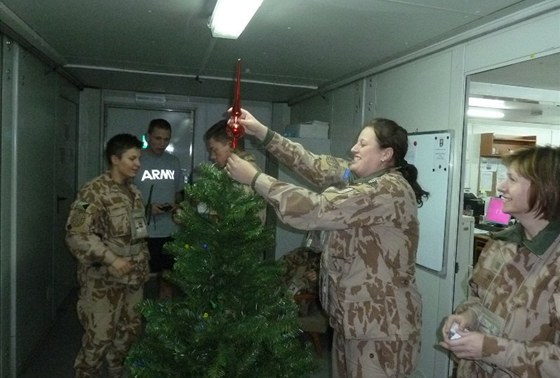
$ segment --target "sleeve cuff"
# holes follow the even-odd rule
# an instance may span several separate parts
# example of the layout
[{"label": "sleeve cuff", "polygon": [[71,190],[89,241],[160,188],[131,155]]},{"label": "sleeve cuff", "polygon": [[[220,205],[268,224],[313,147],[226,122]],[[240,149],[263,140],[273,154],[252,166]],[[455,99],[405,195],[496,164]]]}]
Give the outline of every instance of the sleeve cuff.
[{"label": "sleeve cuff", "polygon": [[105,255],[104,261],[107,265],[111,265],[116,261],[117,257],[112,251],[108,250],[107,251]]},{"label": "sleeve cuff", "polygon": [[254,176],[252,180],[250,185],[251,187],[251,189],[255,190],[255,185],[258,178],[260,176],[262,172],[257,172]]},{"label": "sleeve cuff", "polygon": [[267,128],[267,133],[263,141],[262,140],[262,145],[264,146],[268,145],[273,138],[275,133],[274,131],[269,128],[268,130]]}]

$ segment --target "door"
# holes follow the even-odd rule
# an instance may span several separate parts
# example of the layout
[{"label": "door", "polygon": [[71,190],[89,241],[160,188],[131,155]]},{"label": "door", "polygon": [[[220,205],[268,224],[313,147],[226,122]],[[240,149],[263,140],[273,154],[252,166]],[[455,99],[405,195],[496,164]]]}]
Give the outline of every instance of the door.
[{"label": "door", "polygon": [[78,104],[61,96],[57,100],[55,135],[55,177],[54,184],[55,204],[53,226],[53,253],[52,260],[53,272],[52,277],[53,315],[72,290],[77,286],[76,279],[76,264],[65,243],[65,226],[71,204],[76,194],[77,170],[77,135],[76,131],[78,127]]},{"label": "door", "polygon": [[161,118],[166,120],[170,123],[172,130],[171,140],[167,150],[179,159],[181,168],[186,179],[190,177],[193,167],[194,110],[167,109],[161,108],[148,108],[136,107],[128,105],[107,105],[105,108],[105,123],[104,144],[113,136],[120,133],[131,133],[141,139],[145,136],[149,123],[152,119]]}]

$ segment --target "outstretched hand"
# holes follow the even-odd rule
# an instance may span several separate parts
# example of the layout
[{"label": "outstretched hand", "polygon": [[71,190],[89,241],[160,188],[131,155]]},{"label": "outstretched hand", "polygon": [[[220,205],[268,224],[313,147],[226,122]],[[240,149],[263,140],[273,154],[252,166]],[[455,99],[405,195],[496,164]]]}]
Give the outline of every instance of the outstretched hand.
[{"label": "outstretched hand", "polygon": [[227,161],[225,169],[229,176],[240,183],[247,185],[251,184],[252,179],[256,175],[258,171],[252,164],[236,155],[237,154],[231,154]]},{"label": "outstretched hand", "polygon": [[[244,127],[246,134],[255,136],[258,139],[262,141],[266,136],[268,128],[259,121],[250,113],[244,109],[241,109],[241,114],[238,119],[239,124]],[[227,110],[231,113],[232,109],[231,108]],[[228,122],[231,122],[231,118]]]}]

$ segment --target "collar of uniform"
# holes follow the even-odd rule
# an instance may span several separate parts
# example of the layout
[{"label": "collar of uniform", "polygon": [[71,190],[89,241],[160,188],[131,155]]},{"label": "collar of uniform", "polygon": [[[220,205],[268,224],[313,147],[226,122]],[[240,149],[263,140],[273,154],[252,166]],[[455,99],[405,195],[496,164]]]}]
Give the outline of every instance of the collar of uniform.
[{"label": "collar of uniform", "polygon": [[523,226],[519,223],[507,229],[493,234],[492,237],[499,240],[503,240],[516,243],[520,246],[524,246],[534,254],[539,256],[543,255],[550,246],[556,239],[560,231],[560,220],[552,221],[531,240],[526,239]]},{"label": "collar of uniform", "polygon": [[354,184],[369,183],[375,179],[395,169],[392,166],[391,168],[387,168],[376,172],[366,177],[359,178],[352,172],[351,171],[350,182],[352,184]]},{"label": "collar of uniform", "polygon": [[253,155],[246,151],[238,150],[234,150],[235,154],[244,160],[253,163],[257,162],[256,161],[255,157]]},{"label": "collar of uniform", "polygon": [[103,179],[108,182],[110,183],[114,183],[111,176],[111,172],[112,171],[108,170],[103,173]]},{"label": "collar of uniform", "polygon": [[130,188],[132,184],[132,180],[131,179],[125,180],[125,182],[121,184],[114,181],[111,176],[111,171],[106,171],[104,175],[104,179],[114,188],[118,188],[116,189],[122,190],[122,188],[126,188],[130,190],[129,188]]}]

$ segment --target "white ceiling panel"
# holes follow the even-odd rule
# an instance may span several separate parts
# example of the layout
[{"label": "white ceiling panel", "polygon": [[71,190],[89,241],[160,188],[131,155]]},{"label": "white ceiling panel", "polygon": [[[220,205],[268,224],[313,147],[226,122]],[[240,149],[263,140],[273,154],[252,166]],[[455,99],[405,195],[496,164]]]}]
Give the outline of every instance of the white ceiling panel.
[{"label": "white ceiling panel", "polygon": [[[405,0],[265,0],[253,19],[238,40],[213,39],[207,24],[216,0],[3,0],[0,4],[0,18],[2,31],[20,36],[51,59],[53,65],[61,68],[83,86],[229,98],[236,59],[242,58],[245,97],[270,101],[287,101],[304,93],[381,64],[544,0]],[[252,91],[248,92],[249,81]]]}]

